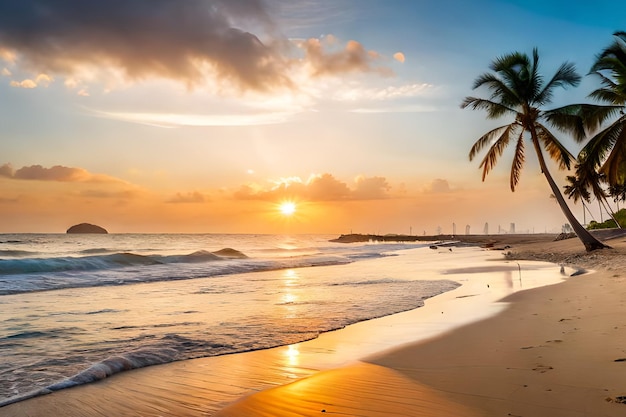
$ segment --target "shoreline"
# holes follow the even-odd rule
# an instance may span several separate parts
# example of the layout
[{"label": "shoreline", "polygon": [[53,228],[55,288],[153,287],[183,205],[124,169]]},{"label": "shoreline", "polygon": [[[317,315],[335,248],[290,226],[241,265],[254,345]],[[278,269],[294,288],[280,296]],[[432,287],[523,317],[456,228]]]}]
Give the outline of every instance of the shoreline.
[{"label": "shoreline", "polygon": [[622,416],[626,411],[626,381],[624,377],[626,358],[626,329],[622,317],[626,292],[626,237],[619,230],[608,242],[613,248],[587,253],[577,239],[537,243],[523,243],[506,253],[508,259],[531,259],[585,268],[596,272],[571,277],[559,284],[517,292],[505,298],[507,308],[495,316],[464,326],[425,342],[417,342],[369,357],[354,365],[329,371],[248,397],[222,410],[217,417],[315,415],[321,413],[367,416],[430,416],[453,415],[464,416],[569,417]]},{"label": "shoreline", "polygon": [[[487,318],[482,317],[443,335],[415,344],[414,330],[399,328],[409,334],[408,344],[381,345],[364,357],[361,353],[352,354],[351,360],[329,362],[326,367],[308,367],[306,361],[299,363],[288,363],[295,358],[319,354],[321,350],[329,350],[329,359],[338,345],[346,342],[345,329],[321,335],[310,351],[302,350],[292,358],[288,347],[188,361],[148,368],[73,389],[62,391],[5,407],[0,410],[1,416],[36,415],[48,415],[51,410],[61,411],[63,416],[82,416],[87,409],[93,415],[173,415],[181,416],[206,415],[207,411],[204,398],[217,388],[214,380],[227,373],[231,378],[222,388],[232,388],[233,380],[255,378],[264,380],[266,390],[229,405],[246,392],[242,385],[239,396],[232,396],[216,406],[218,416],[256,416],[319,415],[320,411],[333,413],[331,406],[319,409],[309,408],[317,400],[340,407],[349,402],[348,415],[356,408],[362,416],[395,415],[501,415],[497,414],[471,414],[481,411],[467,397],[472,398],[471,389],[484,387],[484,381],[471,387],[469,394],[453,387],[437,386],[435,381],[426,379],[419,365],[411,361],[416,355],[424,359],[426,364],[435,368],[439,358],[441,371],[453,369],[447,355],[440,354],[456,344],[466,347],[469,340],[477,338],[485,324],[505,318],[516,305],[537,299],[542,290],[560,293],[554,290],[564,284],[560,284],[514,294],[506,302],[508,307],[502,312],[500,308]],[[571,260],[584,260],[583,247],[576,239],[561,242],[523,243],[508,250],[510,259],[534,259],[556,253],[576,255]],[[476,369],[468,373],[450,374],[451,380],[472,380],[478,374]],[[469,369],[486,358],[482,348],[469,364],[457,366]],[[474,329],[462,340],[454,342],[453,336],[467,329]],[[406,313],[389,316],[390,323],[399,327],[399,317]],[[417,353],[414,349],[424,349],[428,346],[439,346],[434,351]],[[372,333],[367,321],[350,327],[362,328]],[[286,365],[268,374],[268,368],[278,363]],[[606,398],[617,398],[621,395],[617,391],[608,393]],[[306,391],[308,396],[299,402],[294,398]],[[506,335],[506,327],[495,331],[496,336]],[[278,395],[281,401],[271,400],[272,395]],[[416,407],[427,414],[415,414]],[[554,374],[553,369],[546,369],[546,374]],[[606,308],[606,303],[600,303],[600,308]],[[530,293],[528,297],[515,296]],[[543,414],[516,414],[522,416]],[[595,275],[582,275],[585,279]],[[567,309],[573,306],[563,303]],[[354,365],[354,359],[362,358]],[[360,410],[360,404],[368,406]],[[389,410],[401,410],[395,414]],[[618,408],[620,414],[626,409]],[[570,264],[580,266],[580,262]],[[534,347],[522,351],[532,351]],[[607,402],[613,406],[621,405]],[[386,394],[382,397],[377,392]]]}]

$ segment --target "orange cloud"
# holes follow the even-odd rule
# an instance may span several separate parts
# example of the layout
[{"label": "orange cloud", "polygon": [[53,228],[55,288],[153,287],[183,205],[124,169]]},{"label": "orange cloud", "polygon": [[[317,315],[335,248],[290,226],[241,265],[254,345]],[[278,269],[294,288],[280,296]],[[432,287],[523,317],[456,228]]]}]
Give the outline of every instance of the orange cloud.
[{"label": "orange cloud", "polygon": [[56,181],[61,182],[124,182],[122,180],[102,174],[94,174],[82,168],[67,167],[58,165],[50,168],[46,168],[40,165],[35,165],[27,166],[14,170],[11,164],[8,163],[0,166],[0,176],[18,180]]},{"label": "orange cloud", "polygon": [[352,194],[356,199],[365,200],[384,199],[388,197],[388,192],[391,188],[384,177],[358,177],[356,181],[356,187]]},{"label": "orange cloud", "polygon": [[336,38],[331,36],[321,39],[311,38],[302,43],[301,46],[305,52],[305,62],[309,65],[314,76],[327,75],[336,75],[353,72],[377,72],[384,75],[392,75],[393,73],[389,68],[375,65],[380,57],[378,53],[374,51],[367,51],[360,42],[352,40],[348,41],[343,49],[337,50],[333,47],[337,42]]},{"label": "orange cloud", "polygon": [[168,203],[203,203],[209,201],[208,197],[201,193],[196,191],[191,192],[183,193],[178,192],[175,196],[171,198],[166,201]]},{"label": "orange cloud", "polygon": [[259,200],[274,201],[284,198],[296,198],[308,201],[338,201],[383,199],[388,197],[388,192],[391,188],[384,177],[358,177],[352,189],[346,183],[339,180],[329,173],[319,175],[312,175],[306,182],[297,177],[275,181],[271,188],[256,186],[245,185],[233,194],[235,199],[244,200]]},{"label": "orange cloud", "polygon": [[451,190],[448,181],[444,179],[436,179],[432,181],[427,190],[427,192],[434,193],[449,193]]},{"label": "orange cloud", "polygon": [[393,56],[395,60],[401,63],[404,63],[405,61],[405,56],[402,52],[398,52],[393,55]]}]

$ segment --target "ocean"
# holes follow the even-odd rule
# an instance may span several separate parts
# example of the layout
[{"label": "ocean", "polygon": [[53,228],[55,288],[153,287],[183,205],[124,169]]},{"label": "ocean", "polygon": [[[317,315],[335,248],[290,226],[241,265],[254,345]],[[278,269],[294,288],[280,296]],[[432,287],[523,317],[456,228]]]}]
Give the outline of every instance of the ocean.
[{"label": "ocean", "polygon": [[366,242],[346,244],[329,242],[337,236],[319,235],[126,234],[91,235],[51,234],[0,234],[0,406],[21,399],[99,380],[120,372],[170,362],[270,348],[312,339],[323,333],[358,322],[419,308],[426,299],[457,288],[459,283],[427,268],[418,261],[393,263],[393,259],[407,251],[423,248],[424,257],[432,252],[424,242],[401,243]]}]

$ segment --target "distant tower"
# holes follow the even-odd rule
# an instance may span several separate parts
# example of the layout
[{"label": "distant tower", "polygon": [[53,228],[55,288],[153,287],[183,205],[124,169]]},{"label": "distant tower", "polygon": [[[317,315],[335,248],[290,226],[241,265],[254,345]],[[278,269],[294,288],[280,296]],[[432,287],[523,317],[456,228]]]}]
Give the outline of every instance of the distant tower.
[{"label": "distant tower", "polygon": [[512,222],[510,225],[510,229],[509,233],[511,234],[515,234],[515,223]]},{"label": "distant tower", "polygon": [[466,235],[469,235],[470,233],[470,225],[466,225],[465,232]]},{"label": "distant tower", "polygon": [[488,235],[489,233],[489,229],[487,221],[484,226],[484,230],[483,233],[484,235]]},{"label": "distant tower", "polygon": [[502,226],[498,225],[498,234],[501,234],[502,232],[501,227]]},{"label": "distant tower", "polygon": [[440,226],[438,226],[437,229],[437,235],[441,235],[442,230]]},{"label": "distant tower", "polygon": [[453,228],[453,236],[456,235],[456,224],[454,223],[452,224]]}]

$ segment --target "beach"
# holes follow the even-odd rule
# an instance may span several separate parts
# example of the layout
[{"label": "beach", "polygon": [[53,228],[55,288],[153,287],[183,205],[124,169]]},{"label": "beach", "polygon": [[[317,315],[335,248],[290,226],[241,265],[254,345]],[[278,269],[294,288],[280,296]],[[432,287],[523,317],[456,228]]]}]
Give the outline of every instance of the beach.
[{"label": "beach", "polygon": [[[508,259],[508,264],[498,264],[506,280],[487,283],[476,282],[482,289],[462,287],[428,300],[423,308],[351,325],[339,331],[325,333],[315,340],[278,348],[155,366],[121,374],[101,381],[16,403],[0,408],[0,416],[158,415],[179,416],[209,415],[226,416],[308,416],[324,414],[362,416],[616,416],[626,413],[621,397],[626,395],[626,330],[622,320],[626,297],[626,275],[622,261],[626,255],[626,237],[615,237],[607,241],[613,248],[586,254],[577,239],[518,241],[512,235],[494,245],[511,246],[503,251],[485,251],[495,259]],[[530,289],[526,279],[539,274],[539,260],[552,262],[545,271],[564,269],[563,278],[553,284]],[[443,322],[452,312],[440,308],[452,304],[468,310],[453,315],[467,318],[441,333]],[[483,293],[495,296],[488,309],[476,310],[469,304],[479,300]],[[432,334],[417,334],[417,328],[409,326],[417,315],[419,324],[431,324],[435,329]],[[522,286],[503,298],[495,290],[501,284]],[[492,267],[482,265],[455,272],[459,274],[482,271],[486,277]],[[220,402],[207,406],[206,396],[214,396],[216,391],[224,392]],[[259,388],[252,393],[246,387],[250,380],[260,381]],[[444,257],[449,249],[441,248],[439,254]],[[588,273],[568,276],[587,268]],[[522,264],[518,283],[517,264]]]},{"label": "beach", "polygon": [[505,299],[509,306],[499,315],[458,329],[426,342],[410,345],[367,358],[355,366],[331,371],[293,384],[253,396],[221,412],[219,416],[317,415],[321,412],[340,415],[379,416],[552,416],[622,416],[626,411],[626,330],[623,320],[626,295],[626,272],[623,262],[626,252],[626,240],[622,237],[606,241],[613,248],[587,254],[576,239],[554,242],[526,243],[510,250],[513,259],[542,259],[567,263],[575,262],[577,266],[596,270],[592,273],[575,276],[559,284],[517,293]]}]

